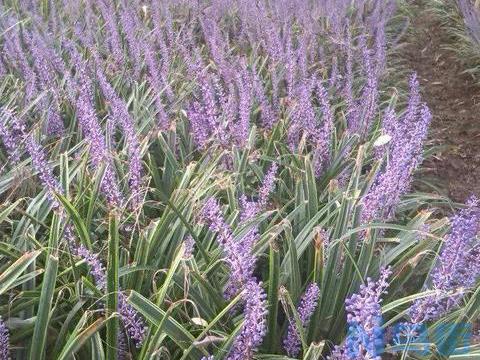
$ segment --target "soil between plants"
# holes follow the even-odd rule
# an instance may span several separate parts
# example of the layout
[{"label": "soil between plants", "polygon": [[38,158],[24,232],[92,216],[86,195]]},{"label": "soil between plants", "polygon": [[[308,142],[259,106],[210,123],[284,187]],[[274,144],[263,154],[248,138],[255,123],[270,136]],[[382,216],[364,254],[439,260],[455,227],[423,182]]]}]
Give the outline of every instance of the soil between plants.
[{"label": "soil between plants", "polygon": [[433,116],[429,138],[429,144],[439,147],[433,157],[428,158],[423,164],[425,180],[430,181],[439,187],[443,193],[455,201],[464,202],[472,193],[480,197],[480,88],[469,74],[463,73],[465,69],[454,52],[445,46],[454,46],[453,41],[447,30],[443,28],[426,0],[416,0],[413,5],[412,33],[407,40],[407,44],[404,54],[408,67],[417,72],[421,86],[423,99],[429,106]]}]

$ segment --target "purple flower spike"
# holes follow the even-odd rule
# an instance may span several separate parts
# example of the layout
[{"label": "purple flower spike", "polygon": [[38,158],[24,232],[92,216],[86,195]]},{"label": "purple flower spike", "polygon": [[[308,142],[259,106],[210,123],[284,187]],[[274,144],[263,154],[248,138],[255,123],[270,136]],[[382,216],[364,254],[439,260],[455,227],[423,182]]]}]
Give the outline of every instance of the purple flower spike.
[{"label": "purple flower spike", "polygon": [[99,7],[102,16],[105,22],[106,31],[107,35],[107,39],[112,56],[115,62],[117,67],[121,67],[125,63],[121,41],[120,35],[117,26],[118,21],[115,14],[116,13],[114,4],[113,4],[112,0],[108,0],[106,1],[99,1],[94,3]]},{"label": "purple flower spike", "polygon": [[218,240],[222,248],[226,255],[226,260],[230,269],[230,276],[225,293],[226,297],[229,298],[234,295],[240,290],[243,291],[244,311],[244,321],[241,332],[237,337],[227,358],[230,360],[245,360],[252,359],[254,353],[261,343],[266,331],[266,323],[267,305],[265,300],[266,295],[261,286],[252,275],[256,259],[251,252],[251,245],[256,237],[257,230],[253,229],[240,241],[235,241],[232,235],[231,229],[229,225],[225,223],[221,213],[220,207],[217,201],[213,199],[209,199],[204,206],[201,214],[202,220],[206,222],[210,230],[218,234]]},{"label": "purple flower spike", "polygon": [[123,100],[118,96],[110,84],[101,70],[97,68],[97,77],[103,93],[110,106],[112,115],[114,119],[121,127],[124,133],[128,151],[129,163],[128,180],[131,192],[132,192],[132,207],[136,207],[140,202],[140,194],[142,170],[140,144],[136,133],[134,121],[128,111],[127,106]]},{"label": "purple flower spike", "polygon": [[[311,283],[307,288],[299,303],[297,310],[300,320],[304,329],[307,327],[311,317],[315,311],[320,293],[320,289],[316,283]],[[283,346],[289,357],[297,357],[300,351],[301,343],[295,320],[291,319],[288,327],[287,334],[283,342]]]},{"label": "purple flower spike", "polygon": [[[120,292],[118,296],[118,310],[121,316],[122,323],[129,336],[135,343],[137,347],[140,347],[144,339],[146,331],[146,327],[143,321],[130,304],[128,304],[124,294]],[[85,260],[90,270],[95,281],[96,287],[101,291],[106,291],[106,270],[99,258],[97,254],[93,253],[82,245],[78,246],[73,249],[73,254]]]},{"label": "purple flower spike", "polygon": [[132,6],[124,5],[120,11],[120,20],[125,36],[128,47],[129,52],[133,60],[132,60],[134,71],[134,78],[137,79],[140,77],[142,58],[141,60],[141,51],[139,46],[140,40],[136,35],[136,31],[140,26],[139,22],[134,11],[132,11]]},{"label": "purple flower spike", "polygon": [[417,300],[410,309],[410,314],[413,324],[419,324],[431,320],[435,320],[458,306],[466,291],[473,286],[480,275],[480,266],[477,259],[480,254],[480,243],[476,236],[480,228],[480,213],[479,200],[473,196],[467,203],[467,208],[460,211],[450,219],[451,225],[451,231],[446,237],[434,268],[430,274],[430,278],[433,288],[437,292],[432,296]]},{"label": "purple flower spike", "polygon": [[1,317],[0,318],[0,360],[8,360],[10,359],[9,352],[9,332],[6,326]]},{"label": "purple flower spike", "polygon": [[314,136],[316,144],[314,154],[314,164],[316,176],[320,176],[330,161],[331,153],[330,146],[332,133],[334,126],[334,119],[333,112],[331,108],[327,90],[324,87],[320,82],[317,83],[317,90],[318,98],[321,105],[323,116],[323,123],[319,126]]},{"label": "purple flower spike", "polygon": [[264,87],[260,78],[258,74],[255,71],[253,74],[253,89],[255,96],[258,100],[261,108],[261,118],[263,126],[268,129],[272,128],[276,121],[277,121],[275,112],[266,95]]},{"label": "purple flower spike", "polygon": [[346,322],[362,324],[365,329],[373,329],[374,326],[371,322],[374,317],[381,317],[381,296],[385,293],[388,286],[388,278],[391,274],[390,268],[381,269],[380,278],[376,282],[370,278],[367,278],[366,284],[360,286],[360,290],[358,294],[355,294],[345,301],[346,305],[346,309],[348,313]]},{"label": "purple flower spike", "polygon": [[202,220],[208,224],[210,231],[218,234],[218,239],[221,246],[226,246],[233,242],[233,238],[230,227],[224,220],[222,216],[220,207],[218,203],[214,198],[209,198],[202,209],[201,216]]},{"label": "purple flower spike", "polygon": [[248,140],[250,129],[250,115],[252,106],[253,92],[253,86],[251,77],[249,72],[243,64],[243,68],[237,77],[236,81],[238,89],[239,95],[239,122],[235,131],[235,135],[236,139],[238,145],[241,146],[246,144]]},{"label": "purple flower spike", "polygon": [[0,114],[0,137],[7,152],[9,160],[14,164],[18,163],[20,160],[20,144],[22,141],[23,135],[25,131],[24,126],[11,112],[10,110],[3,108]]},{"label": "purple flower spike", "polygon": [[153,90],[155,95],[155,102],[157,113],[158,125],[161,130],[167,130],[169,125],[168,115],[162,102],[161,96],[162,94],[162,89],[165,88],[169,89],[165,80],[165,75],[163,75],[159,69],[156,57],[155,52],[150,43],[146,42],[144,46],[145,61],[147,66],[148,74],[147,78],[149,83]]},{"label": "purple flower spike", "polygon": [[256,350],[261,344],[267,328],[266,323],[267,308],[266,295],[260,284],[253,280],[247,283],[244,290],[243,297],[245,302],[244,315],[244,322],[240,333],[235,340],[233,345],[227,358],[227,360],[251,360]]},{"label": "purple flower spike", "polygon": [[394,214],[396,208],[402,196],[409,190],[413,174],[422,160],[422,150],[432,116],[427,106],[420,103],[419,86],[415,73],[410,80],[410,94],[409,103],[405,115],[399,119],[391,111],[387,111],[383,130],[392,138],[388,148],[389,159],[383,171],[379,173],[373,185],[363,200],[362,222],[366,223],[376,219],[390,219]]},{"label": "purple flower spike", "polygon": [[288,131],[288,141],[289,145],[292,150],[296,149],[303,134],[309,135],[309,137],[316,134],[316,124],[315,113],[311,99],[311,95],[315,85],[313,79],[306,79],[297,85],[294,92],[296,96],[293,100],[293,106],[292,104],[290,125]]},{"label": "purple flower spike", "polygon": [[118,299],[118,310],[121,316],[122,323],[127,332],[129,336],[135,343],[137,348],[141,347],[144,340],[147,328],[144,322],[141,318],[136,310],[127,302],[125,294],[120,292]]},{"label": "purple flower spike", "polygon": [[265,176],[261,187],[259,191],[258,202],[260,209],[265,209],[267,205],[269,196],[273,192],[275,185],[276,177],[278,169],[278,163],[273,163]]},{"label": "purple flower spike", "polygon": [[377,354],[378,344],[382,335],[381,326],[382,313],[381,312],[381,296],[386,293],[388,285],[387,279],[391,274],[390,268],[386,268],[381,270],[379,279],[374,282],[371,278],[367,278],[366,284],[360,286],[360,291],[349,298],[345,301],[347,314],[347,323],[349,327],[349,332],[347,338],[342,346],[336,346],[332,353],[328,358],[330,360],[340,360],[361,359],[382,360]]},{"label": "purple flower spike", "polygon": [[106,291],[106,270],[99,258],[97,254],[93,253],[86,248],[82,245],[72,249],[73,254],[78,257],[82,258],[87,264],[90,270],[95,282],[97,288],[102,291]]},{"label": "purple flower spike", "polygon": [[58,207],[59,205],[53,194],[58,193],[60,194],[64,192],[60,184],[53,174],[53,170],[49,165],[45,154],[41,145],[37,143],[32,134],[26,135],[26,148],[32,159],[32,164],[34,168],[38,173],[38,175],[42,183],[48,190],[47,194],[54,208]]},{"label": "purple flower spike", "polygon": [[239,292],[251,278],[253,271],[256,259],[251,253],[251,248],[244,245],[243,241],[235,241],[233,237],[231,229],[229,225],[225,223],[218,202],[214,199],[209,199],[204,206],[201,216],[203,221],[208,225],[211,231],[218,234],[217,238],[219,243],[225,254],[225,259],[230,270],[230,275],[225,293],[226,298],[230,298]]},{"label": "purple flower spike", "polygon": [[79,121],[86,138],[90,146],[90,159],[95,170],[99,169],[104,164],[106,164],[101,184],[101,188],[105,195],[109,204],[112,206],[119,207],[123,201],[122,195],[120,191],[112,160],[106,145],[106,140],[104,136],[96,114],[94,103],[93,86],[92,80],[88,73],[86,64],[75,49],[71,47],[73,61],[79,73],[79,89],[76,101],[76,110]]}]

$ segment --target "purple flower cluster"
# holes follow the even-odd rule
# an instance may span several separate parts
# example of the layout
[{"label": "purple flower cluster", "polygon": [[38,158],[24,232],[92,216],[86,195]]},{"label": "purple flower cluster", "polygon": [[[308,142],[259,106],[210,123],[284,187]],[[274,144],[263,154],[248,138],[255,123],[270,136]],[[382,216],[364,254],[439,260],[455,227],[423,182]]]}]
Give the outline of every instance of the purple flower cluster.
[{"label": "purple flower cluster", "polygon": [[[20,153],[23,144],[31,158],[32,166],[37,173],[43,186],[46,188],[48,197],[53,207],[57,208],[59,205],[54,195],[56,193],[63,193],[63,189],[61,188],[60,184],[53,174],[53,170],[49,164],[45,153],[41,145],[36,140],[33,134],[26,134],[23,122],[10,111],[7,109],[2,109],[2,116],[0,124],[0,135],[12,162],[17,163],[20,159]],[[9,120],[8,124],[5,122]]]},{"label": "purple flower cluster", "polygon": [[389,159],[383,170],[377,176],[371,188],[363,199],[363,207],[362,220],[365,224],[376,219],[390,219],[393,215],[401,197],[409,190],[413,173],[421,162],[423,145],[427,135],[427,131],[432,117],[428,107],[420,102],[419,86],[415,73],[410,80],[410,96],[407,111],[403,117],[397,119],[389,110],[387,114],[384,132],[391,137],[391,142],[383,149],[388,151]]},{"label": "purple flower cluster", "polygon": [[17,119],[9,109],[3,108],[2,107],[0,115],[0,137],[7,152],[10,161],[14,164],[18,163],[20,160],[20,152],[21,148],[20,145],[22,141],[23,135],[25,131],[25,127],[22,122]]},{"label": "purple flower cluster", "polygon": [[8,360],[10,359],[9,352],[10,354],[9,347],[9,332],[6,326],[1,317],[0,318],[0,360]]},{"label": "purple flower cluster", "polygon": [[415,301],[410,310],[410,316],[413,324],[420,324],[426,321],[434,320],[447,313],[458,306],[466,291],[475,284],[480,275],[480,266],[477,260],[480,253],[480,243],[477,237],[480,226],[480,206],[478,198],[472,197],[468,202],[466,208],[461,210],[450,219],[451,229],[445,239],[434,267],[429,276],[432,288],[437,291],[434,295]]},{"label": "purple flower cluster", "polygon": [[121,38],[117,26],[118,20],[116,17],[116,13],[114,3],[110,0],[102,1],[95,2],[95,5],[99,7],[101,15],[105,21],[106,33],[109,35],[106,37],[108,44],[108,46],[117,67],[121,67],[125,63],[122,45],[121,44]]},{"label": "purple flower cluster", "polygon": [[254,68],[253,75],[253,90],[255,98],[258,99],[261,111],[261,121],[263,126],[267,129],[271,129],[276,121],[276,116],[275,111],[266,94],[266,92],[261,80]]},{"label": "purple flower cluster", "polygon": [[167,130],[169,123],[168,117],[161,99],[162,89],[166,85],[164,79],[166,75],[161,73],[158,67],[157,60],[155,56],[155,53],[150,44],[146,43],[144,46],[145,61],[147,66],[148,74],[148,80],[151,87],[154,91],[155,95],[155,101],[158,121],[158,125],[161,130]]},{"label": "purple flower cluster", "polygon": [[315,137],[314,166],[317,177],[320,176],[328,164],[331,156],[330,142],[334,126],[334,116],[330,104],[327,91],[321,83],[317,83],[317,91],[319,102],[320,100],[323,116],[323,122],[315,132]]},{"label": "purple flower cluster", "polygon": [[276,178],[278,170],[278,163],[273,163],[269,169],[263,180],[262,185],[259,190],[258,195],[258,201],[259,211],[264,210],[267,205],[269,196],[271,195],[274,190],[275,186]]},{"label": "purple flower cluster", "polygon": [[50,134],[60,134],[64,129],[64,127],[60,113],[59,104],[60,103],[58,87],[55,79],[56,75],[54,65],[50,59],[51,53],[48,49],[48,45],[38,33],[34,32],[33,34],[26,37],[28,45],[34,61],[34,68],[38,76],[38,86],[39,90],[51,94],[52,99],[51,103],[46,96],[42,97],[40,110],[46,110],[47,116],[47,129]]},{"label": "purple flower cluster", "polygon": [[[52,205],[59,213],[62,218],[67,218],[63,208],[59,208],[59,204],[55,198],[55,194],[65,194],[54,174],[41,145],[35,141],[32,134],[27,134],[21,133],[26,144],[26,148],[32,160],[32,164],[38,175],[43,186],[46,188],[48,197]],[[82,245],[76,245],[71,225],[67,223],[65,226],[65,235],[71,248],[72,254],[85,260],[89,267],[97,287],[102,291],[106,291],[106,276],[105,269],[98,255],[93,253]],[[131,338],[140,346],[145,335],[146,327],[136,311],[126,302],[124,294],[120,292],[119,297],[119,312],[121,315],[124,326]],[[13,121],[18,122],[19,120],[11,115]],[[19,143],[20,137],[15,144]]]},{"label": "purple flower cluster", "polygon": [[126,330],[131,340],[133,340],[138,349],[141,346],[145,338],[147,328],[143,320],[139,315],[137,311],[128,303],[126,297],[124,293],[120,292],[118,295],[118,310],[121,316],[123,326]]},{"label": "purple flower cluster", "polygon": [[105,167],[101,187],[110,205],[118,207],[122,202],[122,197],[114,170],[112,161],[109,155],[106,145],[106,141],[96,115],[93,92],[93,83],[88,73],[86,64],[75,49],[71,48],[71,54],[78,73],[78,93],[76,101],[76,106],[77,116],[83,131],[90,146],[90,158],[95,170],[99,169],[103,164]]},{"label": "purple flower cluster", "polygon": [[201,101],[195,101],[191,104],[188,115],[192,129],[192,134],[196,143],[200,148],[205,147],[207,143],[222,127],[219,123],[218,115],[220,110],[218,104],[216,93],[211,79],[209,78],[208,73],[201,73],[198,80],[201,96]]},{"label": "purple flower cluster", "polygon": [[315,132],[316,124],[315,111],[312,102],[312,94],[315,84],[313,79],[307,79],[297,85],[295,89],[289,92],[292,93],[291,97],[296,96],[292,100],[293,104],[290,110],[291,114],[290,123],[290,127],[288,133],[288,141],[291,149],[296,149],[301,139],[301,136],[305,133],[308,137]]},{"label": "purple flower cluster", "polygon": [[228,297],[235,294],[235,290],[242,289],[251,279],[255,263],[255,259],[248,249],[242,248],[242,243],[234,239],[230,226],[224,221],[219,204],[215,199],[211,198],[205,204],[202,210],[201,218],[209,227],[210,231],[218,234],[217,239],[225,254],[225,260],[227,263],[230,271],[229,282],[226,293]]},{"label": "purple flower cluster", "polygon": [[[140,347],[145,337],[146,329],[146,325],[140,317],[139,315],[127,301],[125,296],[121,291],[118,296],[118,310],[121,316],[122,324],[129,336],[135,343],[137,347]],[[87,264],[95,281],[97,288],[102,291],[106,291],[106,270],[101,261],[98,255],[93,253],[82,245],[78,246],[74,246],[72,250],[73,254],[83,259]]]},{"label": "purple flower cluster", "polygon": [[241,61],[240,70],[236,77],[236,83],[239,95],[238,104],[239,118],[234,131],[234,136],[238,145],[240,146],[244,146],[248,139],[250,131],[250,120],[252,107],[253,93],[253,86],[251,74],[246,68],[245,62]]},{"label": "purple flower cluster", "polygon": [[363,359],[369,359],[382,360],[377,354],[377,348],[383,343],[383,339],[379,339],[379,335],[382,334],[381,327],[381,321],[382,317],[381,308],[381,296],[385,293],[388,286],[388,278],[392,272],[389,268],[381,269],[380,277],[376,282],[368,277],[365,285],[361,285],[359,293],[352,296],[346,300],[347,322],[349,326],[349,331],[345,343],[341,346],[336,347],[329,358],[330,360]]},{"label": "purple flower cluster", "polygon": [[240,217],[241,223],[251,219],[257,215],[262,211],[266,209],[268,203],[269,195],[273,192],[275,185],[276,177],[278,169],[278,163],[273,163],[265,175],[263,180],[261,186],[258,191],[258,197],[256,201],[248,201],[247,197],[243,194],[240,198],[241,212]]},{"label": "purple flower cluster", "polygon": [[32,164],[34,168],[37,172],[41,182],[47,189],[47,193],[51,202],[53,207],[55,208],[59,206],[58,202],[54,197],[55,192],[59,194],[63,193],[63,191],[60,184],[53,174],[53,170],[49,165],[47,161],[46,156],[41,145],[34,139],[32,134],[27,135],[25,140],[26,148],[28,152],[31,157]]},{"label": "purple flower cluster", "polygon": [[134,10],[132,12],[132,5],[122,4],[120,12],[120,21],[128,46],[129,53],[131,57],[131,61],[134,69],[134,78],[137,79],[139,78],[141,70],[141,63],[142,63],[140,46],[139,45],[140,41],[137,37],[137,29],[141,29],[141,25]]},{"label": "purple flower cluster", "polygon": [[18,73],[25,83],[25,100],[27,103],[33,100],[37,93],[37,77],[35,72],[29,62],[22,45],[23,41],[20,30],[16,25],[20,21],[14,15],[6,17],[4,28],[12,28],[12,30],[9,34],[9,36],[5,38],[5,43],[4,48],[5,56],[8,60],[16,69]]},{"label": "purple flower cluster", "polygon": [[209,198],[205,203],[202,209],[201,214],[201,218],[208,226],[210,231],[219,235],[217,237],[219,243],[223,247],[230,245],[234,241],[231,229],[229,225],[224,221],[219,204],[214,198]]},{"label": "purple flower cluster", "polygon": [[92,252],[82,245],[73,247],[72,252],[75,256],[83,259],[87,264],[94,279],[97,288],[102,291],[106,291],[106,270],[99,258],[98,254]]},{"label": "purple flower cluster", "polygon": [[254,280],[250,280],[245,284],[242,297],[245,303],[244,307],[243,316],[244,320],[240,334],[236,337],[229,354],[226,359],[229,360],[252,360],[255,352],[262,342],[267,330],[266,322],[267,310],[266,294],[262,288],[260,283]]},{"label": "purple flower cluster", "polygon": [[117,95],[101,70],[97,67],[97,76],[100,86],[105,97],[110,106],[111,113],[116,123],[120,125],[125,135],[125,140],[127,147],[129,162],[128,178],[131,192],[132,192],[132,207],[136,207],[140,203],[142,167],[141,160],[140,145],[134,125],[134,121],[128,111],[127,106],[121,98]]},{"label": "purple flower cluster", "polygon": [[[307,327],[311,317],[316,309],[320,293],[320,289],[316,283],[311,283],[307,288],[299,303],[297,310],[300,320],[304,329]],[[295,320],[292,318],[290,320],[286,335],[283,342],[283,346],[289,357],[297,357],[300,351],[301,343]]]},{"label": "purple flower cluster", "polygon": [[[219,204],[215,199],[211,198],[205,204],[201,213],[201,218],[209,227],[212,232],[217,233],[217,239],[225,253],[230,275],[225,292],[227,299],[242,291],[244,303],[244,322],[241,332],[237,337],[227,358],[232,359],[251,359],[254,353],[261,342],[266,331],[266,310],[265,292],[253,276],[256,259],[252,252],[252,248],[257,238],[258,228],[253,228],[239,240],[235,240],[230,227],[223,218]],[[242,223],[257,215],[267,203],[267,197],[273,189],[277,165],[273,164],[265,177],[259,193],[259,202],[248,202],[244,196],[241,218]]]},{"label": "purple flower cluster", "polygon": [[[266,209],[269,196],[273,190],[275,185],[276,175],[279,166],[274,162],[264,177],[261,187],[258,192],[258,197],[257,201],[249,201],[245,195],[242,195],[239,200],[241,209],[240,216],[240,222],[244,224]],[[252,255],[253,247],[258,239],[258,227],[253,225],[245,235],[236,242],[236,248],[237,256],[243,260],[244,268],[242,272],[245,279],[252,277],[256,261],[255,257]],[[235,278],[231,277],[226,287],[225,294],[227,298],[233,297],[239,290],[241,288]]]}]

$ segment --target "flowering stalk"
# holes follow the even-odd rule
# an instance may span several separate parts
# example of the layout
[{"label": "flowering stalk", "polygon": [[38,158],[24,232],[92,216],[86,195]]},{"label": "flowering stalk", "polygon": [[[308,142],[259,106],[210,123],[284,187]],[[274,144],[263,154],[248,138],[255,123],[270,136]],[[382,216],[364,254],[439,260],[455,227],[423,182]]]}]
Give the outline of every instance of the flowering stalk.
[{"label": "flowering stalk", "polygon": [[269,129],[273,127],[277,120],[275,112],[268,99],[263,85],[261,80],[258,74],[254,70],[253,75],[253,89],[255,97],[258,99],[261,110],[261,118],[262,124],[265,128]]},{"label": "flowering stalk", "polygon": [[19,20],[9,15],[6,20],[7,27],[13,27],[10,35],[5,38],[4,50],[5,54],[18,69],[19,75],[25,80],[25,101],[27,103],[33,100],[37,93],[37,79],[35,71],[33,70],[23,49],[21,36],[20,32],[16,26]]},{"label": "flowering stalk", "polygon": [[334,119],[333,114],[328,97],[328,94],[326,90],[319,81],[317,84],[317,94],[321,105],[323,116],[323,121],[322,125],[318,126],[318,130],[315,131],[315,137],[314,165],[316,176],[320,176],[330,161],[331,154],[330,145],[332,133],[334,126]]},{"label": "flowering stalk", "polygon": [[201,216],[202,220],[209,226],[210,231],[218,234],[217,239],[226,256],[226,261],[230,270],[230,276],[229,281],[234,283],[240,288],[244,286],[250,279],[254,258],[251,256],[241,256],[246,252],[240,248],[240,244],[234,240],[231,228],[224,220],[218,202],[211,197],[205,204],[202,210]]},{"label": "flowering stalk", "polygon": [[76,108],[79,121],[90,146],[90,158],[95,170],[99,169],[104,164],[106,164],[101,185],[101,187],[107,199],[108,203],[112,206],[119,207],[122,202],[122,196],[118,186],[117,179],[113,168],[113,164],[109,155],[104,136],[96,115],[94,104],[93,85],[86,68],[86,64],[80,59],[80,55],[73,48],[72,53],[73,61],[79,73],[79,89],[76,101]]},{"label": "flowering stalk", "polygon": [[[211,198],[205,204],[202,210],[201,216],[211,231],[218,234],[217,238],[226,255],[226,260],[230,269],[230,275],[225,292],[226,297],[231,298],[241,290],[244,303],[244,321],[241,332],[237,337],[227,358],[231,360],[241,359],[245,360],[252,359],[253,354],[261,343],[266,331],[266,316],[267,312],[266,295],[264,291],[253,275],[256,259],[252,252],[252,248],[258,236],[258,229],[254,226],[241,240],[235,241],[230,227],[224,220],[218,202]],[[245,222],[257,215],[266,206],[268,197],[274,186],[278,166],[274,163],[266,174],[259,192],[259,202],[248,202],[245,197],[241,197],[242,208],[241,221]]]},{"label": "flowering stalk", "polygon": [[450,233],[446,237],[435,265],[429,276],[433,289],[437,291],[434,295],[414,301],[410,309],[410,316],[413,324],[421,324],[427,321],[435,320],[458,306],[466,291],[473,286],[480,275],[480,266],[477,261],[480,251],[480,243],[476,237],[480,226],[480,213],[479,200],[473,196],[467,203],[467,208],[460,211],[450,219],[451,225]]},{"label": "flowering stalk", "polygon": [[168,127],[169,123],[168,116],[162,103],[161,96],[162,83],[160,82],[161,77],[160,72],[158,68],[156,59],[155,54],[150,44],[146,43],[144,47],[144,51],[148,74],[148,81],[155,94],[155,102],[157,111],[158,123],[160,129],[165,131]]},{"label": "flowering stalk", "polygon": [[20,160],[20,153],[21,149],[20,146],[23,136],[25,130],[22,122],[18,121],[16,117],[15,118],[9,109],[3,108],[0,111],[0,137],[7,152],[9,160],[14,164],[18,163]]},{"label": "flowering stalk", "polygon": [[266,321],[267,311],[266,293],[258,282],[252,279],[245,286],[242,298],[245,303],[243,316],[244,320],[240,334],[236,337],[229,354],[226,359],[229,360],[252,360],[255,352],[261,344],[267,330]]},{"label": "flowering stalk", "polygon": [[253,86],[252,82],[251,75],[247,70],[245,64],[242,64],[241,68],[237,77],[236,82],[239,94],[239,121],[236,127],[235,134],[237,143],[240,147],[246,144],[248,140],[250,129],[250,115],[252,106],[253,94]]},{"label": "flowering stalk", "polygon": [[[311,283],[307,288],[299,303],[297,310],[303,329],[307,327],[311,317],[315,311],[320,293],[320,289],[316,283]],[[289,357],[297,357],[300,351],[301,343],[298,330],[294,320],[290,320],[286,335],[283,342],[283,346]]]},{"label": "flowering stalk", "polygon": [[102,1],[96,1],[95,4],[99,7],[101,15],[105,22],[106,27],[107,39],[113,59],[117,67],[121,67],[125,63],[122,45],[120,35],[117,27],[116,14],[115,7],[112,0],[106,0]]},{"label": "flowering stalk", "polygon": [[9,332],[6,326],[1,317],[0,318],[0,360],[8,360],[10,359],[9,352]]},{"label": "flowering stalk", "polygon": [[141,51],[139,45],[140,39],[137,38],[136,32],[136,28],[139,28],[139,22],[134,11],[131,10],[132,6],[130,5],[123,5],[120,11],[120,20],[125,36],[130,54],[133,58],[132,63],[134,70],[134,78],[137,79],[140,77],[142,58],[141,60]]},{"label": "flowering stalk", "polygon": [[59,107],[60,101],[57,86],[55,82],[55,71],[49,58],[51,52],[47,48],[47,44],[38,33],[34,33],[30,36],[27,36],[29,46],[34,62],[34,66],[38,75],[38,82],[40,90],[50,93],[52,96],[52,102],[50,103],[46,97],[41,100],[42,110],[46,110],[47,114],[47,131],[51,134],[61,134],[64,129]]},{"label": "flowering stalk", "polygon": [[273,191],[275,186],[276,177],[278,169],[278,163],[273,163],[265,175],[263,180],[261,186],[258,191],[258,197],[257,201],[248,201],[244,194],[240,199],[241,210],[240,219],[242,223],[254,217],[266,208],[268,203],[268,199],[270,195]]},{"label": "flowering stalk", "polygon": [[[269,195],[273,190],[275,183],[278,166],[276,163],[273,163],[264,178],[261,186],[258,192],[258,201],[248,201],[245,195],[242,195],[240,199],[241,210],[240,217],[240,221],[244,224],[250,220],[251,220],[266,208]],[[254,226],[240,239],[237,242],[236,250],[239,257],[243,260],[245,279],[252,277],[256,262],[256,258],[252,255],[253,247],[257,241],[259,232],[257,226]],[[239,283],[230,278],[227,284],[225,292],[226,297],[229,298],[233,297],[240,290]]]},{"label": "flowering stalk", "polygon": [[379,279],[375,281],[368,277],[365,285],[361,285],[359,293],[353,295],[345,301],[347,314],[347,323],[349,327],[347,338],[345,342],[342,346],[336,346],[333,352],[327,359],[332,360],[363,359],[369,359],[382,360],[378,353],[378,348],[383,345],[381,322],[382,317],[381,308],[381,296],[386,293],[388,285],[387,280],[391,273],[390,267],[381,270]]},{"label": "flowering stalk", "polygon": [[362,222],[367,223],[375,219],[388,219],[392,217],[401,197],[409,191],[413,173],[421,162],[423,145],[432,116],[426,104],[420,104],[419,86],[415,73],[410,79],[410,98],[406,113],[402,118],[397,119],[390,114],[387,119],[386,129],[390,129],[392,141],[389,147],[390,158],[383,171],[379,173],[373,185],[363,200]]},{"label": "flowering stalk", "polygon": [[140,147],[140,144],[135,129],[133,120],[128,111],[127,106],[121,98],[116,93],[101,70],[97,67],[97,77],[103,93],[110,106],[111,112],[115,120],[121,127],[125,135],[125,141],[127,145],[129,163],[128,180],[131,192],[132,192],[132,207],[136,207],[140,202],[140,193],[142,170]]},{"label": "flowering stalk", "polygon": [[238,359],[247,360],[252,358],[255,351],[260,344],[266,332],[266,314],[267,312],[265,299],[266,295],[260,284],[252,277],[252,273],[255,262],[254,256],[250,253],[241,248],[240,243],[234,241],[230,227],[224,221],[218,203],[213,199],[209,199],[202,210],[202,218],[209,226],[210,230],[218,234],[218,240],[222,248],[226,254],[226,260],[230,269],[229,283],[227,285],[226,296],[229,297],[235,293],[239,289],[243,290],[244,310],[244,322],[240,333],[235,340],[227,359],[231,360]]},{"label": "flowering stalk", "polygon": [[303,134],[307,135],[309,137],[316,133],[316,125],[315,112],[311,100],[311,95],[315,85],[313,79],[306,79],[298,84],[294,90],[295,98],[292,98],[293,104],[291,108],[291,115],[290,124],[287,136],[288,136],[288,143],[292,151],[296,149]]}]

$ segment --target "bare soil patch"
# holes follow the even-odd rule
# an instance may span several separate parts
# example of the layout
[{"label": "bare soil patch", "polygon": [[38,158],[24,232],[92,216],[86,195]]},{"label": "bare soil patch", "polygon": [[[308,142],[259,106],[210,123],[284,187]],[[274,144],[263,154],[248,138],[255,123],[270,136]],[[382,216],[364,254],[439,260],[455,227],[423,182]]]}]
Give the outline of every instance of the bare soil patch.
[{"label": "bare soil patch", "polygon": [[470,75],[462,73],[464,69],[453,51],[446,49],[446,45],[452,46],[452,40],[447,30],[443,28],[428,4],[426,0],[414,2],[415,15],[412,26],[414,33],[409,37],[405,55],[408,67],[417,72],[422,88],[423,97],[431,109],[433,117],[430,133],[430,142],[441,146],[434,156],[425,161],[424,165],[427,175],[443,189],[453,200],[462,202],[472,194],[480,195],[480,90]]}]

